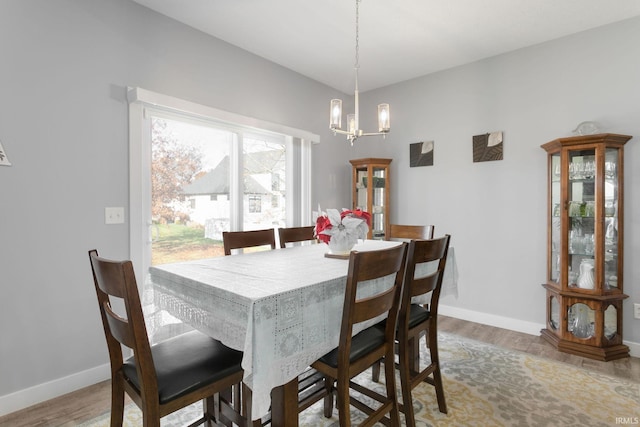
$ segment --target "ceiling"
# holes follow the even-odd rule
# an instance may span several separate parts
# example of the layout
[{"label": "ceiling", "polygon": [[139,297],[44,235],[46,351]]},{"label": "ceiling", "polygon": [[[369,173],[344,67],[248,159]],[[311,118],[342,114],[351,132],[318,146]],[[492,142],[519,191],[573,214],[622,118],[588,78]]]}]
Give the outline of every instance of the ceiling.
[{"label": "ceiling", "polygon": [[[362,92],[464,64],[582,31],[640,15],[640,0],[360,0],[360,52],[359,88]],[[132,0],[140,4],[197,29],[346,93],[352,93],[354,88],[355,43],[355,0]]]}]

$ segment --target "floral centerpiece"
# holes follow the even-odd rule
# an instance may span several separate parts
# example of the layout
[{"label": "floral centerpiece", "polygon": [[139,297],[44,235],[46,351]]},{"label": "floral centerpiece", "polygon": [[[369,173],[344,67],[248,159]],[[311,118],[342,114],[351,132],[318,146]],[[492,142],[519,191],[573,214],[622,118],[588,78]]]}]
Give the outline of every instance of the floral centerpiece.
[{"label": "floral centerpiece", "polygon": [[329,246],[330,254],[337,255],[348,255],[351,250],[358,240],[366,238],[371,222],[371,217],[370,213],[358,209],[354,210],[349,210],[343,209],[341,212],[336,209],[327,209],[326,213],[322,213],[317,217],[314,233],[317,238]]}]

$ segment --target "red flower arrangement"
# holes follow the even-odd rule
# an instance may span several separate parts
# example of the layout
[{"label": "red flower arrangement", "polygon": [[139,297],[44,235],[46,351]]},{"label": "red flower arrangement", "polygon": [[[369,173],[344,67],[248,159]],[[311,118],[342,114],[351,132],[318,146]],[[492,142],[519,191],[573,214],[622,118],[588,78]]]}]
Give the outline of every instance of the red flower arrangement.
[{"label": "red flower arrangement", "polygon": [[340,212],[336,209],[328,209],[326,213],[318,216],[315,227],[315,236],[321,241],[328,244],[333,238],[342,242],[346,241],[355,244],[358,239],[365,239],[371,224],[371,214],[365,211],[359,209],[351,210],[343,210]]}]

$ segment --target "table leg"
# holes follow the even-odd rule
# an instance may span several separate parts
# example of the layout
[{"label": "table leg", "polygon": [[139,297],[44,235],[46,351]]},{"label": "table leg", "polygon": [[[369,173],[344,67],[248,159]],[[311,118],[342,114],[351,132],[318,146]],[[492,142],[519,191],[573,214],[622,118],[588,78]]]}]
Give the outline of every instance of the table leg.
[{"label": "table leg", "polygon": [[296,378],[287,383],[272,390],[272,427],[298,427],[298,378]]}]

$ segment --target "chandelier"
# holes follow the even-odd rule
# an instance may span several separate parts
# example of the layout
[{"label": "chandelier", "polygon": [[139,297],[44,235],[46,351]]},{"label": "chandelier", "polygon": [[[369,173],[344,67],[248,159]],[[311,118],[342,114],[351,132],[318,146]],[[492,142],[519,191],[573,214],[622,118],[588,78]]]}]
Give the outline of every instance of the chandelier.
[{"label": "chandelier", "polygon": [[347,130],[342,129],[342,99],[332,99],[330,105],[330,129],[336,134],[340,134],[345,135],[352,145],[357,138],[364,136],[383,135],[383,138],[390,130],[390,125],[389,104],[384,103],[378,105],[378,132],[365,133],[359,127],[359,102],[358,81],[359,59],[359,6],[360,0],[356,0],[356,17],[355,62],[354,68],[355,70],[355,90],[354,99],[355,109],[354,114],[347,114]]}]

